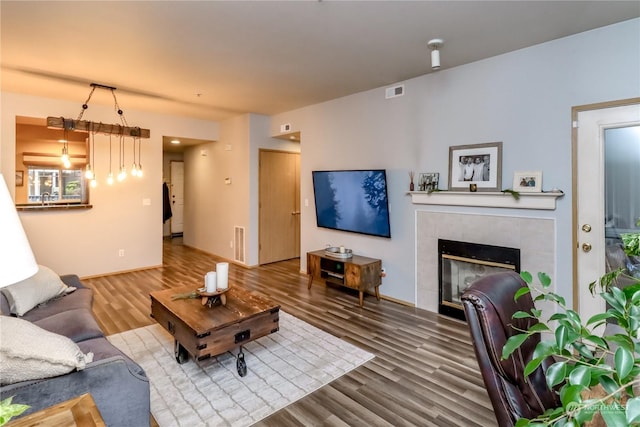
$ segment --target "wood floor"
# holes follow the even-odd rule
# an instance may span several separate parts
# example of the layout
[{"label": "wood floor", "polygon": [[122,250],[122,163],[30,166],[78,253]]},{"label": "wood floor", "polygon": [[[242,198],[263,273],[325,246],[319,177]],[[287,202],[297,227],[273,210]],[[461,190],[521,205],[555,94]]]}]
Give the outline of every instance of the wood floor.
[{"label": "wood floor", "polygon": [[[307,291],[307,276],[299,273],[299,259],[248,269],[230,265],[229,280],[276,301],[284,311],[374,354],[375,358],[339,379],[281,410],[256,425],[269,426],[496,426],[495,417],[477,365],[465,323],[422,310],[366,296],[364,308],[358,307],[358,295],[347,289],[315,281],[311,289]],[[218,258],[167,240],[164,244],[164,267],[84,280],[87,285],[95,290],[94,313],[108,335],[152,324],[148,292],[189,284],[200,288],[205,272],[212,270]],[[382,295],[386,285],[383,280]]]}]

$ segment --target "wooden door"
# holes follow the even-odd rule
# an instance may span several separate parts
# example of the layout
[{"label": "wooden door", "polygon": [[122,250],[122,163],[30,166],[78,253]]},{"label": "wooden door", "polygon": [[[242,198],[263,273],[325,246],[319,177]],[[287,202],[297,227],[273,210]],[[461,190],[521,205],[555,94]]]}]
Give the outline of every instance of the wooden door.
[{"label": "wooden door", "polygon": [[[629,131],[633,138],[625,156],[625,162],[634,162],[636,166],[630,166],[629,170],[640,170],[640,105],[619,105],[615,104],[596,106],[577,113],[575,124],[577,132],[574,167],[575,174],[574,237],[575,245],[574,306],[585,321],[592,315],[606,310],[604,300],[592,296],[588,288],[588,284],[598,279],[607,272],[606,255],[620,243],[619,232],[629,228],[634,228],[637,211],[629,211],[624,217],[607,213],[620,211],[612,203],[610,182],[612,170],[622,168],[621,162],[611,159],[611,145],[620,143],[615,136],[619,131]],[[637,197],[637,176],[623,186],[619,185],[612,189],[616,192],[625,192],[624,199]],[[623,210],[630,210],[626,206]]]},{"label": "wooden door", "polygon": [[265,150],[260,150],[259,191],[259,263],[264,264],[299,257],[300,253],[300,153]]},{"label": "wooden door", "polygon": [[171,180],[170,191],[172,215],[170,226],[170,231],[172,236],[178,235],[182,235],[183,231],[184,211],[184,161],[170,161],[170,172]]}]

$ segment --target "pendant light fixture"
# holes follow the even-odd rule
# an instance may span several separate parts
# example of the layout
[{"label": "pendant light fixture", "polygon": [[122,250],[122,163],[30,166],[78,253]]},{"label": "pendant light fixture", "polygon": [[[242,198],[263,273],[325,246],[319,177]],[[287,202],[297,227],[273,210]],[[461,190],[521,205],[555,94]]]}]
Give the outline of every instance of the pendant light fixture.
[{"label": "pendant light fixture", "polygon": [[68,151],[68,132],[66,124],[64,127],[63,134],[63,141],[62,139],[63,145],[61,159],[63,165],[65,169],[70,169],[71,165],[70,159]]},{"label": "pendant light fixture", "polygon": [[94,156],[95,136],[95,132],[90,132],[89,135],[89,145],[90,153],[92,157],[88,163],[87,164],[85,171],[85,178],[91,182],[94,178],[94,174],[92,165],[94,162],[93,160]]},{"label": "pendant light fixture", "polygon": [[[118,181],[126,179],[127,173],[125,162],[125,137],[129,136],[133,138],[133,164],[131,172],[133,176],[142,177],[142,167],[140,163],[141,145],[141,138],[150,138],[150,130],[129,126],[122,110],[119,105],[115,92],[116,88],[95,83],[90,83],[91,90],[81,109],[77,119],[69,119],[62,117],[47,117],[47,127],[52,128],[60,128],[64,130],[64,136],[61,160],[66,170],[72,167],[67,135],[69,131],[89,132],[89,141],[91,161],[87,163],[84,175],[92,187],[96,187],[95,138],[97,133],[109,135],[109,174],[107,178],[107,183],[112,184],[114,180],[112,165],[112,135],[119,135]],[[84,112],[88,109],[88,105],[96,89],[105,89],[111,92],[113,99],[115,111],[119,119],[120,124],[105,124],[82,120]],[[136,139],[138,144],[138,158],[136,163]]]},{"label": "pendant light fixture", "polygon": [[126,172],[126,168],[124,164],[124,136],[120,133],[119,140],[119,172],[117,177],[118,181],[122,181],[126,178],[127,174]]},{"label": "pendant light fixture", "polygon": [[[139,137],[137,138],[138,142],[138,175],[136,175],[140,178],[144,177],[143,176],[143,173],[141,161],[141,141]],[[135,142],[135,137],[134,140]]]},{"label": "pendant light fixture", "polygon": [[428,42],[428,46],[431,50],[431,61],[432,69],[437,70],[441,67],[440,60],[440,53],[439,49],[443,46],[443,40],[438,38],[439,39],[433,39]]},{"label": "pendant light fixture", "polygon": [[132,176],[136,176],[138,175],[138,171],[136,163],[136,139],[137,138],[133,137],[132,145],[133,151],[133,164],[131,170],[131,172]]},{"label": "pendant light fixture", "polygon": [[97,185],[97,179],[96,175],[94,171],[95,165],[95,137],[96,131],[92,129],[92,131],[89,135],[90,141],[90,151],[91,161],[87,166],[87,170],[85,174],[86,178],[90,181],[91,188],[95,188]]},{"label": "pendant light fixture", "polygon": [[112,137],[110,133],[109,135],[109,173],[107,179],[107,183],[108,185],[112,185],[114,181],[112,170]]}]

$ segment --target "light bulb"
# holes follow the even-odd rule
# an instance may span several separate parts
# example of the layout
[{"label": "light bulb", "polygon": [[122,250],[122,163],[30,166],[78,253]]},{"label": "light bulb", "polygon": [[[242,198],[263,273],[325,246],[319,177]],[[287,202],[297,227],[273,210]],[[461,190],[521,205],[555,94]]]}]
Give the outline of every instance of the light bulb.
[{"label": "light bulb", "polygon": [[131,170],[131,174],[132,176],[136,176],[138,175],[138,171],[137,167],[135,163],[133,163]]},{"label": "light bulb", "polygon": [[90,181],[90,186],[91,188],[95,188],[97,185],[97,181],[95,177],[95,175]]},{"label": "light bulb", "polygon": [[113,175],[111,171],[108,175],[107,182],[108,185],[112,185],[114,181]]},{"label": "light bulb", "polygon": [[94,178],[94,174],[92,170],[90,165],[87,165],[85,173],[85,178],[89,180],[93,180]]},{"label": "light bulb", "polygon": [[126,175],[126,170],[123,166],[120,170],[120,171],[117,178],[119,180],[117,181],[122,181],[126,178],[127,174]]},{"label": "light bulb", "polygon": [[68,166],[66,166],[70,163],[69,158],[68,151],[65,145],[62,149],[62,153],[61,158],[62,163],[68,168]]},{"label": "light bulb", "polygon": [[144,175],[143,174],[142,165],[140,164],[139,163],[138,168],[137,177],[140,178]]},{"label": "light bulb", "polygon": [[71,166],[71,162],[67,159],[65,160],[63,160],[63,165],[65,169],[69,169]]}]

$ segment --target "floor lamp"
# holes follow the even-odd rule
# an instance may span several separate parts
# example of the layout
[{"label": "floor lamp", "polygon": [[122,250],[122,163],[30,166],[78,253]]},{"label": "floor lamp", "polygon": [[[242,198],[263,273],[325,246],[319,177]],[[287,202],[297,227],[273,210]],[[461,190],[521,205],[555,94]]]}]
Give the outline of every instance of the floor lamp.
[{"label": "floor lamp", "polygon": [[2,174],[0,176],[0,288],[14,284],[34,275],[38,270],[38,266],[35,259],[11,197]]}]

